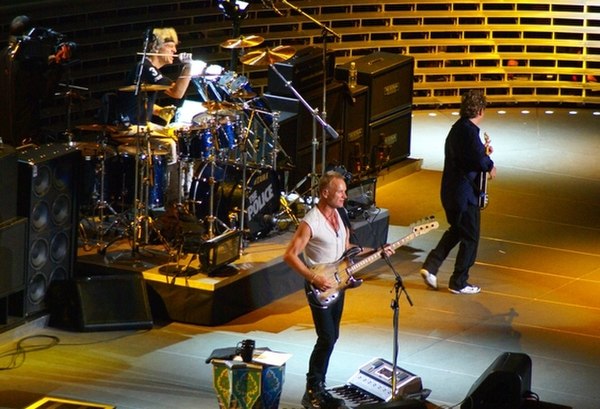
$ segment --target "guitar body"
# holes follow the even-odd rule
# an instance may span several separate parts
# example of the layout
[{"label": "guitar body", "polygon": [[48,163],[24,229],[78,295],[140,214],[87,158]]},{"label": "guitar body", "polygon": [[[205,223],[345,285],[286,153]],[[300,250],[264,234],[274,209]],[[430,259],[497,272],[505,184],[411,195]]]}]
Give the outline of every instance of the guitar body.
[{"label": "guitar body", "polygon": [[338,299],[342,291],[349,287],[353,288],[359,286],[362,282],[362,280],[358,280],[348,273],[349,261],[346,259],[342,259],[332,263],[326,263],[315,266],[312,270],[316,275],[326,277],[330,279],[329,281],[335,281],[336,285],[325,291],[322,291],[310,284],[310,289],[308,293],[311,299],[311,303],[323,306],[327,306],[336,302]]},{"label": "guitar body", "polygon": [[[356,247],[348,250],[340,260],[330,263],[324,263],[314,266],[311,270],[316,276],[325,277],[331,282],[336,283],[332,287],[324,291],[322,291],[311,284],[308,284],[306,293],[311,304],[325,308],[338,300],[341,292],[348,288],[355,288],[361,285],[364,280],[358,279],[353,275],[363,268],[382,258],[382,251],[376,251],[371,255],[354,262],[349,261],[356,255]],[[395,249],[407,243],[416,237],[439,227],[439,223],[432,216],[420,224],[412,227],[412,233],[389,245]]]},{"label": "guitar body", "polygon": [[[479,198],[478,203],[481,210],[485,209],[489,203],[489,197],[487,192],[488,172],[481,172],[479,176],[479,181],[478,185],[479,189]],[[489,156],[490,152],[489,148],[491,140],[488,134],[484,132],[484,145],[486,149],[486,154]]]}]

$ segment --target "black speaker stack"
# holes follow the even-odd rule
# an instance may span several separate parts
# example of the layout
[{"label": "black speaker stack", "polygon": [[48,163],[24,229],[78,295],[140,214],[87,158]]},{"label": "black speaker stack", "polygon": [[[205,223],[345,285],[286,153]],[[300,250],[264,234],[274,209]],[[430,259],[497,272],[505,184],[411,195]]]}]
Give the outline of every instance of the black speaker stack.
[{"label": "black speaker stack", "polygon": [[[409,156],[410,146],[414,61],[413,57],[385,52],[376,52],[353,60],[357,70],[357,86],[350,88],[347,81],[350,62],[335,67],[334,55],[328,53],[324,54],[322,48],[310,46],[300,50],[291,60],[274,64],[275,70],[271,67],[268,75],[268,92],[263,95],[273,109],[282,112],[279,132],[280,144],[295,166],[288,181],[292,186],[300,181],[311,172],[314,147],[313,135],[318,143],[315,157],[317,173],[322,173],[323,155],[323,132],[319,123],[315,136],[313,116],[306,106],[291,90],[287,83],[294,88],[311,108],[321,114],[323,110],[323,83],[325,79],[326,99],[325,121],[340,135],[336,139],[326,132],[325,143],[325,166],[343,166],[352,174],[368,174],[395,163]],[[285,78],[285,83],[277,72]]]},{"label": "black speaker stack", "polygon": [[51,281],[69,279],[72,275],[77,248],[78,204],[76,198],[81,155],[79,151],[64,144],[46,144],[48,145],[26,147],[18,151],[18,215],[27,219],[26,228],[25,285],[23,303],[23,312],[26,317],[33,316],[46,310],[45,297]]},{"label": "black speaker stack", "polygon": [[386,52],[375,52],[336,67],[335,79],[347,81],[351,63],[355,63],[358,86],[350,89],[350,99],[345,108],[345,164],[351,172],[361,171],[368,167],[372,172],[391,165],[407,158],[410,154],[414,57]]},{"label": "black speaker stack", "polygon": [[3,267],[0,271],[0,325],[9,325],[23,317],[23,297],[25,286],[26,229],[27,219],[19,216],[17,212],[17,189],[18,185],[17,170],[17,154],[15,149],[8,145],[0,144],[0,193],[3,197],[0,201],[0,257]]}]

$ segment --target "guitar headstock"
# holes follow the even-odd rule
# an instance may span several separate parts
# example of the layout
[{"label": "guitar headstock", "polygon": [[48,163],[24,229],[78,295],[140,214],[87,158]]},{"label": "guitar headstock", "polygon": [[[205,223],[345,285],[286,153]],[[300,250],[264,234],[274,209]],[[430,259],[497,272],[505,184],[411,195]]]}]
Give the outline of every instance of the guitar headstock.
[{"label": "guitar headstock", "polygon": [[432,230],[439,228],[439,223],[436,221],[434,216],[430,216],[414,223],[413,222],[411,229],[415,235],[419,235],[427,233]]}]

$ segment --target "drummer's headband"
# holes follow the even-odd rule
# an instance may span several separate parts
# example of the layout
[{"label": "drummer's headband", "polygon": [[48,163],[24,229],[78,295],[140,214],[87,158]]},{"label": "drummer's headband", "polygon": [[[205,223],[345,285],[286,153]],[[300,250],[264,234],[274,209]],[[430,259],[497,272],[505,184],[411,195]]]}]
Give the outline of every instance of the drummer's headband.
[{"label": "drummer's headband", "polygon": [[170,27],[166,28],[157,28],[153,29],[153,34],[155,39],[151,47],[152,51],[157,51],[164,43],[171,42],[178,44],[178,36],[176,30],[173,28]]}]

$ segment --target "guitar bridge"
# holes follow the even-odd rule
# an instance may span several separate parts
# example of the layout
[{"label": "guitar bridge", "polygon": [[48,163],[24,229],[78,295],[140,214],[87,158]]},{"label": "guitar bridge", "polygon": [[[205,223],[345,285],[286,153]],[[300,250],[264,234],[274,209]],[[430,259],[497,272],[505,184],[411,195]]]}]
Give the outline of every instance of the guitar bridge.
[{"label": "guitar bridge", "polygon": [[350,276],[350,277],[347,282],[347,287],[350,288],[356,288],[360,286],[363,282],[363,279],[356,279],[354,276]]}]

